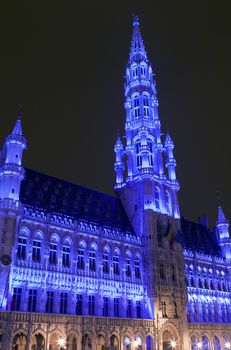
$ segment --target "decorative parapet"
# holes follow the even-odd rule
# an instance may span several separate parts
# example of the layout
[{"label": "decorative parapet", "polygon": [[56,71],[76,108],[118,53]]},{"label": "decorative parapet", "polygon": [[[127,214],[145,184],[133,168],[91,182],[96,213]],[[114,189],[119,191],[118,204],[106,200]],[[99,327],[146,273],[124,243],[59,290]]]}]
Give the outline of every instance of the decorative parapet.
[{"label": "decorative parapet", "polygon": [[0,209],[8,209],[15,210],[15,211],[20,209],[21,205],[21,203],[19,201],[8,198],[3,198],[5,199],[0,199]]},{"label": "decorative parapet", "polygon": [[35,323],[66,324],[67,322],[70,324],[88,325],[112,326],[118,326],[143,327],[147,327],[149,328],[154,327],[154,320],[142,319],[129,319],[105,317],[79,316],[65,315],[47,314],[41,313],[15,312],[9,312],[5,311],[0,313],[0,321],[6,322],[21,323],[29,323],[27,322]]}]

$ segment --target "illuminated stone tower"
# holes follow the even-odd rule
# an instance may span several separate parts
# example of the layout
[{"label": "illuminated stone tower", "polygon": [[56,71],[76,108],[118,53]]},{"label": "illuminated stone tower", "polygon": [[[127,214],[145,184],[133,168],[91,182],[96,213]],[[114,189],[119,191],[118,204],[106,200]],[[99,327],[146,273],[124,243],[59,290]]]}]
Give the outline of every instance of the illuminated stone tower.
[{"label": "illuminated stone tower", "polygon": [[3,305],[5,299],[4,295],[7,285],[9,269],[12,259],[12,248],[15,242],[16,220],[20,211],[19,199],[21,182],[24,177],[24,170],[22,166],[22,157],[23,151],[26,147],[26,139],[22,136],[22,130],[21,121],[19,117],[12,132],[7,137],[1,150],[0,159],[0,239],[1,243],[0,254],[1,264],[0,301]]},{"label": "illuminated stone tower", "polygon": [[[158,111],[158,101],[156,91],[156,84],[153,78],[153,71],[145,49],[139,27],[139,21],[136,16],[133,21],[133,34],[129,58],[126,70],[125,97],[126,123],[125,122],[126,143],[125,147],[118,136],[114,149],[116,154],[116,161],[114,167],[116,174],[115,190],[121,200],[136,233],[141,238],[144,248],[148,292],[153,301],[153,307],[152,312],[156,322],[157,332],[164,334],[164,330],[171,318],[171,327],[167,329],[171,334],[171,339],[179,339],[179,335],[184,333],[183,324],[186,324],[185,306],[186,302],[186,287],[184,281],[184,266],[182,250],[179,244],[175,243],[175,236],[180,226],[179,220],[180,216],[177,194],[179,187],[175,171],[176,163],[173,152],[174,144],[168,133],[163,143],[161,138],[162,134]],[[160,340],[157,333],[158,342],[168,344],[164,336]],[[180,341],[183,343],[183,336]]]},{"label": "illuminated stone tower", "polygon": [[221,248],[222,254],[226,259],[231,259],[231,241],[229,233],[229,224],[227,220],[221,207],[222,206],[219,206],[218,211],[218,218],[216,223],[217,231],[218,229],[219,240],[219,244]]}]

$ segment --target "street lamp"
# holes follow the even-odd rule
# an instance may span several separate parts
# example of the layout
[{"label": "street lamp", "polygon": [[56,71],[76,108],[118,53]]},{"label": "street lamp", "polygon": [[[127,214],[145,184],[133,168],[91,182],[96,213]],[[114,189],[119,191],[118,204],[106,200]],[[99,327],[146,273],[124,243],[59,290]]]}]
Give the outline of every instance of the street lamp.
[{"label": "street lamp", "polygon": [[176,341],[175,340],[171,340],[170,343],[172,349],[175,349],[176,347]]},{"label": "street lamp", "polygon": [[64,338],[59,338],[57,341],[58,345],[60,346],[60,350],[66,349],[66,344],[65,346],[66,342]]},{"label": "street lamp", "polygon": [[197,344],[198,349],[202,349],[202,344],[203,343],[199,342]]},{"label": "street lamp", "polygon": [[231,343],[230,342],[226,342],[225,344],[225,348],[230,349],[231,349]]}]

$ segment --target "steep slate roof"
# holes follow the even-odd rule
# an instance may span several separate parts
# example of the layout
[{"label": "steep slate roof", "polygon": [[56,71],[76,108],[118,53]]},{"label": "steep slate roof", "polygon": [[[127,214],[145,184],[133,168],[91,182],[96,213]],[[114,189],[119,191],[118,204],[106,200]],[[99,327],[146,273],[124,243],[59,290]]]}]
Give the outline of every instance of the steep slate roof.
[{"label": "steep slate roof", "polygon": [[184,249],[200,252],[205,254],[219,256],[220,254],[220,249],[215,232],[212,232],[205,226],[196,222],[193,222],[184,218],[181,218],[181,231],[177,235],[177,239],[182,245]]},{"label": "steep slate roof", "polygon": [[74,217],[76,219],[80,219],[96,223],[125,231],[134,235],[135,234],[119,199],[115,197],[86,188],[82,186],[49,176],[30,169],[25,168],[25,178],[21,185],[20,200],[23,204],[31,205],[31,206],[45,209],[49,213],[58,213]]}]

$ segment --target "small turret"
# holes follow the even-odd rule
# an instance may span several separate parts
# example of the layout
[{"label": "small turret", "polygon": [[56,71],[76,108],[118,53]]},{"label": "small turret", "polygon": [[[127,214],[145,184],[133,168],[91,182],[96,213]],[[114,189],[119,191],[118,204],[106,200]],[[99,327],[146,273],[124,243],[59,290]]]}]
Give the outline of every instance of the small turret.
[{"label": "small turret", "polygon": [[114,168],[116,172],[116,180],[115,189],[121,188],[123,183],[123,178],[124,164],[122,159],[123,155],[124,147],[121,140],[119,136],[118,135],[114,148],[114,150],[116,154],[116,161],[114,164]]},{"label": "small turret", "polygon": [[24,170],[22,166],[22,157],[23,151],[26,147],[26,140],[23,136],[22,127],[20,118],[18,118],[16,122],[12,132],[8,135],[6,139],[3,147],[3,151],[4,155],[3,162],[0,169],[0,199],[4,200],[7,199],[11,199],[14,201],[18,201],[19,199],[21,180],[22,182],[24,175]]},{"label": "small turret", "polygon": [[229,233],[229,223],[225,216],[221,206],[219,206],[218,209],[218,218],[216,223],[216,227],[218,231],[219,237],[219,244],[221,248],[223,256],[228,259],[231,259],[231,241]]},{"label": "small turret", "polygon": [[166,137],[164,145],[165,147],[167,157],[166,162],[166,166],[168,170],[168,176],[170,180],[175,181],[176,179],[176,174],[175,169],[176,165],[176,161],[173,154],[174,144],[169,134],[167,134]]}]

